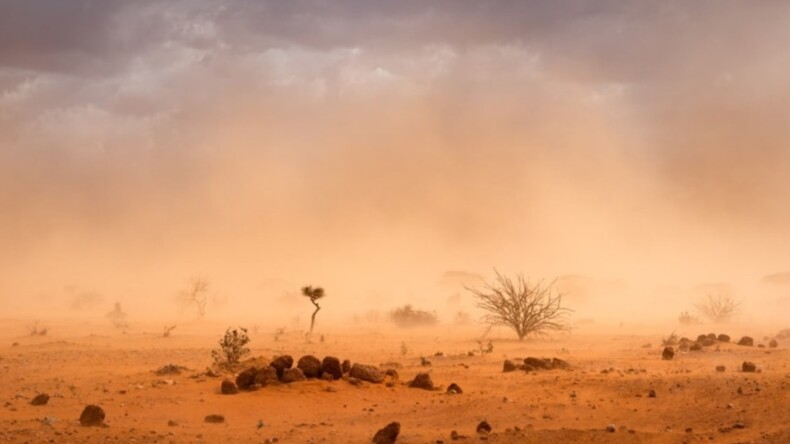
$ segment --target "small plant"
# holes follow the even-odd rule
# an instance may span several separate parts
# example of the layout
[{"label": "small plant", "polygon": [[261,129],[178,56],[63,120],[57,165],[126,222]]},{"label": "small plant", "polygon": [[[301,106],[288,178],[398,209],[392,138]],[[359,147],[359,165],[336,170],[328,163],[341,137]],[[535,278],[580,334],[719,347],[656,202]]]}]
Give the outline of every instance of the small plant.
[{"label": "small plant", "polygon": [[437,320],[436,314],[419,309],[415,309],[412,305],[408,304],[401,307],[397,308],[390,313],[390,319],[399,327],[404,327],[427,326],[436,324]]},{"label": "small plant", "polygon": [[39,326],[39,321],[35,321],[32,325],[28,326],[28,330],[30,335],[33,336],[43,336],[47,335],[48,331],[48,328]]},{"label": "small plant", "polygon": [[702,323],[699,318],[690,314],[687,310],[680,313],[678,319],[679,323],[683,325],[694,325]]},{"label": "small plant", "polygon": [[219,364],[223,363],[232,364],[238,363],[242,357],[250,353],[250,349],[245,346],[250,342],[247,329],[242,327],[233,330],[229,327],[226,331],[224,336],[219,342],[220,348],[212,351],[212,357],[215,363]]},{"label": "small plant", "polygon": [[171,332],[178,326],[174,324],[175,325],[165,325],[163,331],[163,337],[170,337]]},{"label": "small plant", "polygon": [[665,346],[674,346],[678,344],[679,342],[679,338],[677,334],[673,331],[668,337],[664,338],[662,338],[662,345]]},{"label": "small plant", "polygon": [[740,313],[741,306],[741,302],[736,301],[726,294],[719,293],[715,294],[708,294],[704,300],[695,307],[700,314],[714,323],[729,321]]},{"label": "small plant", "polygon": [[547,285],[542,282],[531,284],[521,274],[517,275],[515,280],[507,277],[495,270],[496,276],[496,283],[485,282],[482,289],[466,287],[478,300],[478,307],[487,312],[483,319],[489,326],[500,325],[506,326],[514,330],[521,341],[531,334],[544,334],[549,331],[561,331],[569,329],[564,317],[571,311],[562,305],[562,294],[555,292],[553,288],[553,282]]},{"label": "small plant", "polygon": [[276,329],[274,335],[274,341],[279,341],[280,337],[285,334],[286,329],[283,327]]},{"label": "small plant", "polygon": [[318,312],[321,308],[317,302],[317,301],[325,296],[324,288],[319,287],[306,286],[302,288],[302,295],[309,298],[312,304],[316,307],[312,315],[311,320],[310,329],[306,336],[307,336],[308,340],[312,335],[315,323],[315,319]]},{"label": "small plant", "polygon": [[405,357],[409,352],[410,351],[406,343],[404,342],[402,342],[400,348],[400,352],[402,357]]},{"label": "small plant", "polygon": [[116,302],[114,305],[114,309],[106,314],[106,316],[110,321],[114,327],[119,328],[124,328],[128,327],[127,314],[123,311],[120,303]]}]

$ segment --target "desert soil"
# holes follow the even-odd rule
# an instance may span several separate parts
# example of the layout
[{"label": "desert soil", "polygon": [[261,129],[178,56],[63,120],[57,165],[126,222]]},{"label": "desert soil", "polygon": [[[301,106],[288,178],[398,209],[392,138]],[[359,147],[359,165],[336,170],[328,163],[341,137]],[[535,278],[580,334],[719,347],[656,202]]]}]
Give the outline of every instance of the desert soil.
[{"label": "desert soil", "polygon": [[[467,352],[478,349],[474,329],[446,328],[378,332],[372,327],[327,331],[324,342],[307,343],[300,334],[284,334],[276,341],[272,332],[251,332],[251,355],[259,363],[286,352],[298,360],[302,355],[331,356],[367,364],[397,363],[399,383],[351,385],[347,380],[313,380],[270,386],[229,396],[219,393],[222,378],[235,379],[233,370],[216,377],[205,375],[211,363],[211,352],[225,327],[199,322],[180,326],[166,339],[154,326],[130,328],[126,332],[76,321],[53,323],[47,336],[28,336],[21,321],[0,321],[0,442],[59,443],[150,442],[169,443],[270,442],[293,443],[369,443],[375,432],[394,420],[402,424],[398,443],[474,442],[511,443],[606,443],[790,443],[790,344],[780,343],[778,348],[745,347],[730,343],[707,347],[698,352],[679,352],[673,360],[661,360],[660,334],[626,335],[576,332],[561,338],[520,342],[499,335],[490,354],[469,356]],[[503,374],[503,360],[530,357],[557,357],[571,363],[572,370],[514,371]],[[100,405],[106,413],[105,427],[80,426],[80,413],[87,404]],[[408,382],[419,372],[430,372],[436,391],[408,388]],[[157,375],[155,371],[170,363],[187,368],[179,374]],[[483,419],[493,427],[490,434],[477,434],[475,428]],[[47,405],[30,405],[39,392],[51,396]],[[754,362],[759,370],[753,374],[740,371],[743,361]],[[216,424],[203,421],[210,414],[224,415],[225,422]],[[462,387],[463,394],[447,394],[445,388],[453,382]],[[685,334],[693,339],[706,328],[688,328]],[[750,331],[724,331],[736,339]],[[768,344],[762,336],[754,335],[756,344]],[[430,360],[431,366],[421,365],[421,355]],[[456,442],[450,438],[453,431],[460,436]]]}]

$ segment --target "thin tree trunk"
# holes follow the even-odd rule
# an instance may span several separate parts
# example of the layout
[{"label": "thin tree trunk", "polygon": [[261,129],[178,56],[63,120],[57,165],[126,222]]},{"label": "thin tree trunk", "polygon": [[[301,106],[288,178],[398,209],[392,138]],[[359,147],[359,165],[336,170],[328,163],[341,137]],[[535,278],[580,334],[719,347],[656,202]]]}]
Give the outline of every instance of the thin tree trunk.
[{"label": "thin tree trunk", "polygon": [[313,332],[315,322],[315,318],[318,312],[321,308],[314,300],[310,300],[316,307],[315,311],[313,313],[311,318],[310,335],[311,336]]}]

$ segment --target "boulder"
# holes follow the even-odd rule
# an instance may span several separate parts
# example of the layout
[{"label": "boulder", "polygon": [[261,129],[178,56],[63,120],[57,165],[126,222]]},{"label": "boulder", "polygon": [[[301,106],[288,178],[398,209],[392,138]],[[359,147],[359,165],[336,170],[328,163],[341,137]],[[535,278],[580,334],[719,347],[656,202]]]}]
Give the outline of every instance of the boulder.
[{"label": "boulder", "polygon": [[530,357],[528,357],[523,360],[525,365],[534,367],[536,369],[547,369],[547,370],[552,368],[552,363],[551,359]]},{"label": "boulder", "polygon": [[350,360],[347,359],[342,362],[341,367],[343,373],[349,373],[351,368],[351,364]]},{"label": "boulder", "polygon": [[692,344],[691,345],[689,348],[690,351],[700,351],[703,349],[702,345],[698,342],[696,342]]},{"label": "boulder", "polygon": [[222,415],[216,414],[209,414],[211,415],[207,415],[204,419],[204,422],[209,423],[217,424],[220,423],[224,423],[225,419],[226,418]]},{"label": "boulder", "polygon": [[249,367],[238,374],[235,380],[235,384],[239,389],[244,390],[248,390],[252,389],[255,382],[256,375],[259,371],[259,369],[255,367]]},{"label": "boulder", "polygon": [[257,384],[261,386],[265,386],[275,384],[279,382],[279,381],[276,369],[270,366],[267,366],[260,369],[256,374],[254,380],[254,384]]},{"label": "boulder", "polygon": [[341,363],[339,359],[335,357],[331,356],[326,356],[323,360],[321,364],[321,374],[329,374],[335,379],[341,379],[344,372],[343,371]]},{"label": "boulder", "polygon": [[451,383],[448,387],[446,392],[448,393],[446,394],[461,394],[464,392],[463,391],[459,385],[455,383]]},{"label": "boulder", "polygon": [[571,368],[570,364],[568,362],[558,358],[553,358],[551,362],[554,369],[570,370]]},{"label": "boulder", "polygon": [[36,406],[46,405],[50,399],[49,395],[45,393],[41,393],[36,396],[31,400],[30,404]]},{"label": "boulder", "polygon": [[718,341],[727,343],[730,342],[731,339],[729,335],[725,334],[719,334],[717,338]]},{"label": "boulder", "polygon": [[769,348],[776,348],[778,347],[778,343],[776,339],[771,339],[769,343]]},{"label": "boulder", "polygon": [[503,372],[511,372],[516,370],[516,365],[511,361],[507,359],[505,359],[503,365]]},{"label": "boulder", "polygon": [[349,373],[350,377],[356,378],[363,381],[374,383],[382,383],[384,378],[380,369],[374,366],[370,365],[358,364],[354,364],[351,368]]},{"label": "boulder", "polygon": [[487,421],[483,420],[478,424],[476,428],[476,432],[479,434],[487,434],[491,432],[492,431],[492,427],[490,425]]},{"label": "boulder", "polygon": [[83,410],[80,416],[79,421],[82,426],[101,426],[104,424],[105,414],[104,410],[100,406],[94,405],[87,405]]},{"label": "boulder", "polygon": [[434,386],[429,373],[418,373],[413,380],[409,383],[409,387],[414,388],[418,388],[428,390],[433,390]]},{"label": "boulder", "polygon": [[395,443],[400,431],[400,422],[392,422],[381,429],[377,431],[371,441],[375,444],[391,444]]},{"label": "boulder", "polygon": [[281,380],[284,383],[289,383],[301,381],[304,381],[306,378],[302,370],[298,368],[288,368],[284,370]]},{"label": "boulder", "polygon": [[726,368],[724,365],[719,365],[715,367],[715,370],[718,372],[725,372]]},{"label": "boulder", "polygon": [[662,359],[665,360],[671,360],[674,358],[675,352],[673,348],[671,347],[665,347],[662,352]]},{"label": "boulder", "polygon": [[737,344],[743,346],[752,346],[754,345],[754,341],[752,337],[747,336],[743,336],[738,342]]},{"label": "boulder", "polygon": [[321,361],[316,357],[312,355],[305,355],[300,358],[297,364],[297,368],[299,368],[303,373],[305,377],[310,378],[317,378],[321,376]]},{"label": "boulder", "polygon": [[282,378],[285,369],[291,368],[293,364],[293,358],[289,355],[283,355],[275,358],[270,364],[270,366],[276,369],[278,378]]},{"label": "boulder", "polygon": [[221,393],[226,395],[230,394],[234,394],[238,393],[238,389],[236,384],[232,381],[228,379],[224,379],[221,384]]},{"label": "boulder", "polygon": [[742,365],[742,371],[745,372],[755,372],[757,368],[755,364],[751,362],[747,361],[744,361]]}]

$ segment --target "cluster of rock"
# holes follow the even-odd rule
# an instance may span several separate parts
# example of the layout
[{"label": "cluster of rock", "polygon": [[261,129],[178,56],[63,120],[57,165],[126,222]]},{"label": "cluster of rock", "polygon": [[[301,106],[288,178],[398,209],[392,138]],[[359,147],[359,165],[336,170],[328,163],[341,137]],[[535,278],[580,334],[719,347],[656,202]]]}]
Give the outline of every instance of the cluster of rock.
[{"label": "cluster of rock", "polygon": [[282,355],[274,358],[268,365],[250,367],[238,373],[234,381],[226,379],[221,382],[221,394],[234,394],[241,390],[252,390],[269,385],[302,381],[309,379],[320,379],[331,381],[342,379],[346,379],[351,383],[356,385],[362,382],[383,383],[387,377],[397,381],[398,375],[394,369],[383,371],[377,366],[354,363],[353,366],[349,360],[340,361],[336,356],[326,356],[322,360],[312,355],[304,355],[296,363],[291,355]]},{"label": "cluster of rock", "polygon": [[[675,345],[679,351],[700,351],[704,348],[723,343],[730,343],[731,339],[729,335],[725,334],[720,334],[711,333],[707,334],[701,334],[694,340],[684,337],[670,343],[666,343],[666,347],[662,350],[662,359],[667,360],[673,359],[675,352]],[[742,336],[736,345],[745,346],[754,346],[754,339],[749,336]],[[770,347],[777,347],[776,341],[772,341]]]},{"label": "cluster of rock", "polygon": [[506,359],[503,364],[503,372],[511,372],[517,370],[527,371],[550,370],[557,369],[568,370],[572,368],[568,362],[558,358],[546,358],[527,357],[520,363],[518,359],[512,360]]}]

